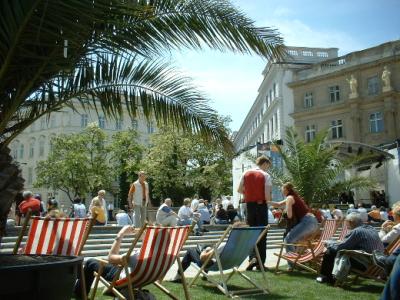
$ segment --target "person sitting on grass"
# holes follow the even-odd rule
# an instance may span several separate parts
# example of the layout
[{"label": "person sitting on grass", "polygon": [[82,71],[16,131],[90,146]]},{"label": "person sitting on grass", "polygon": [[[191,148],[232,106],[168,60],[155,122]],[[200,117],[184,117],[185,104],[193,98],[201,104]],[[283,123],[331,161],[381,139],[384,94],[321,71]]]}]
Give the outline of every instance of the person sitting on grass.
[{"label": "person sitting on grass", "polygon": [[92,216],[96,216],[95,223],[95,225],[99,225],[101,226],[105,225],[106,221],[105,211],[100,201],[100,200],[95,198],[92,202],[91,213]]}]

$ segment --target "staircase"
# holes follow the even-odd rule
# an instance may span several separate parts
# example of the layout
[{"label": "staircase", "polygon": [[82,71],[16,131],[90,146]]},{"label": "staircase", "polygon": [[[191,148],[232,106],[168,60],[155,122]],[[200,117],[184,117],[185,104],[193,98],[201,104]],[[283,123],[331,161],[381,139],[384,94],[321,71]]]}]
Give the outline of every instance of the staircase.
[{"label": "staircase", "polygon": [[[110,249],[116,235],[121,228],[120,226],[94,226],[90,235],[81,254],[85,257],[106,257]],[[218,241],[226,228],[226,225],[207,225],[203,226],[210,232],[205,232],[202,236],[190,235],[183,248],[181,255],[189,248],[194,248],[198,245],[211,245]],[[8,236],[4,237],[0,249],[0,253],[11,253],[16,242],[20,227],[16,227],[8,232]],[[267,240],[267,249],[277,249],[279,246],[275,244],[282,241],[284,230],[279,228],[275,225],[271,225],[271,228],[268,233]],[[126,237],[121,244],[121,254],[127,251],[130,244],[129,237]],[[340,233],[340,228],[334,237],[337,238]],[[379,230],[379,226],[375,225],[376,229]],[[25,242],[25,236],[23,240]]]}]

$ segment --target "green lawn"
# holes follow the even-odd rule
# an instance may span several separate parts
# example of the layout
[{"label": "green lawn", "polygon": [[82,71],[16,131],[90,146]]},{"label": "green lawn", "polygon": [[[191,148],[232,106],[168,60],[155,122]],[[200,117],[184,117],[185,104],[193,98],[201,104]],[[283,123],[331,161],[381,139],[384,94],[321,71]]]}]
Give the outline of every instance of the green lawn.
[{"label": "green lawn", "polygon": [[[296,271],[291,274],[284,273],[277,275],[267,272],[267,285],[271,291],[271,295],[264,295],[244,297],[246,299],[291,299],[318,300],[325,299],[340,300],[353,299],[374,300],[378,299],[383,289],[383,284],[369,280],[359,279],[355,285],[338,288],[315,282],[315,276],[304,272]],[[190,288],[190,292],[192,299],[213,299],[228,299],[222,293],[209,283],[200,279],[195,287]],[[184,292],[181,284],[167,282],[163,284],[180,299],[184,299]],[[166,296],[154,286],[148,286],[147,289],[151,291],[158,299],[170,299]],[[231,279],[231,283],[238,287],[246,287],[246,282],[241,278],[236,275]],[[259,272],[246,272],[250,277],[261,281],[262,277]],[[96,299],[111,299],[111,297],[102,296],[98,291]]]}]

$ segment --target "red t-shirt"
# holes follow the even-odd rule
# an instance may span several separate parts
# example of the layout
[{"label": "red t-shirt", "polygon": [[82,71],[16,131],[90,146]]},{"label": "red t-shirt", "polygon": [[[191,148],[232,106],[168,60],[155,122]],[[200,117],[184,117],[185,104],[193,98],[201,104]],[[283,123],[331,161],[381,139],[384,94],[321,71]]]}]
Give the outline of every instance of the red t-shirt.
[{"label": "red t-shirt", "polygon": [[306,203],[305,203],[303,199],[298,196],[294,195],[292,195],[294,199],[294,203],[292,207],[293,214],[295,215],[298,221],[300,221],[310,210]]},{"label": "red t-shirt", "polygon": [[250,170],[245,172],[242,178],[242,182],[244,189],[244,200],[246,203],[251,202],[256,202],[265,203],[266,199],[265,198],[265,190],[267,186],[271,186],[271,182],[269,174],[257,168],[258,169]]},{"label": "red t-shirt", "polygon": [[22,214],[26,214],[29,208],[30,210],[31,208],[32,212],[39,212],[40,210],[40,201],[32,197],[26,200],[22,201],[20,205],[19,204],[19,209]]}]

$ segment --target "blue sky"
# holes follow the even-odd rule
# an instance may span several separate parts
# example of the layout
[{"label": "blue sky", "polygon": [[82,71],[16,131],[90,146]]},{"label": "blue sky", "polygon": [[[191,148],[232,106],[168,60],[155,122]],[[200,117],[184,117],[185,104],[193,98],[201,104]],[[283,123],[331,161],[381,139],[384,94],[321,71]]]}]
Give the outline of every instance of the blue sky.
[{"label": "blue sky", "polygon": [[[274,27],[280,31],[287,45],[293,46],[338,47],[340,55],[370,47],[392,40],[400,39],[400,0],[334,0],[321,0],[317,1],[307,0],[298,1],[292,0],[233,0],[232,2],[251,18],[256,21],[256,25]],[[183,70],[185,74],[193,78],[194,82],[211,100],[211,106],[223,115],[230,115],[232,119],[230,126],[232,130],[238,130],[257,95],[257,91],[262,79],[261,73],[267,61],[256,56],[231,54],[208,50],[201,51],[185,51],[174,54],[173,58],[177,66]]]}]

